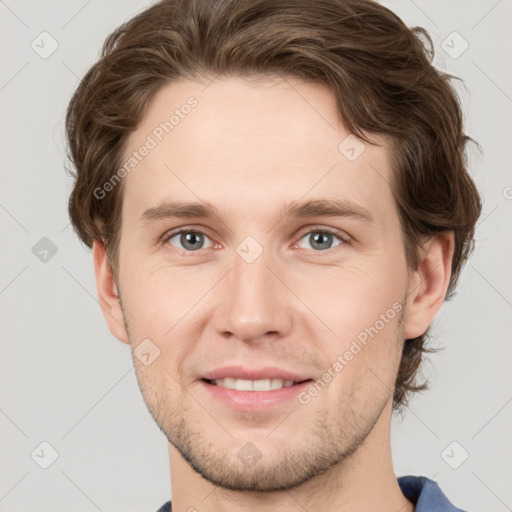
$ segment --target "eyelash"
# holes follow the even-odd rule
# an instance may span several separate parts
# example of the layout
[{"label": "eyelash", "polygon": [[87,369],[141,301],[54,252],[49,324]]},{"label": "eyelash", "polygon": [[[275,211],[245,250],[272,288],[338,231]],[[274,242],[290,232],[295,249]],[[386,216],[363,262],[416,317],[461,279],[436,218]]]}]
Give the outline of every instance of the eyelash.
[{"label": "eyelash", "polygon": [[[315,253],[323,253],[331,251],[349,243],[349,237],[341,232],[333,229],[318,226],[302,233],[301,233],[299,241],[294,244],[295,247],[306,235],[314,233],[328,234],[337,238],[341,243],[337,246],[323,250],[304,249],[304,250],[311,251]],[[200,229],[185,228],[181,228],[164,234],[161,241],[162,244],[168,244],[169,240],[178,235],[189,233],[200,234],[210,238],[208,234]],[[201,249],[191,251],[170,246],[174,249],[183,253],[192,255],[203,250]]]}]

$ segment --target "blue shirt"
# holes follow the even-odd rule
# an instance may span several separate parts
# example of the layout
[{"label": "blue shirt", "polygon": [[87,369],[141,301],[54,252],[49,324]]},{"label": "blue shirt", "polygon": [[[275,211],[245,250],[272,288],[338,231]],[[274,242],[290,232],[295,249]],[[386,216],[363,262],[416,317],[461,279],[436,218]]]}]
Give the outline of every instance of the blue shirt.
[{"label": "blue shirt", "polygon": [[[452,505],[441,490],[437,483],[434,481],[422,476],[406,476],[398,478],[398,483],[401,490],[405,497],[415,504],[415,512],[466,512]],[[172,512],[170,500],[160,507],[157,512]]]},{"label": "blue shirt", "polygon": [[406,498],[415,504],[415,512],[466,512],[454,506],[445,496],[436,482],[423,476],[405,476],[398,478],[398,483],[402,492]]}]

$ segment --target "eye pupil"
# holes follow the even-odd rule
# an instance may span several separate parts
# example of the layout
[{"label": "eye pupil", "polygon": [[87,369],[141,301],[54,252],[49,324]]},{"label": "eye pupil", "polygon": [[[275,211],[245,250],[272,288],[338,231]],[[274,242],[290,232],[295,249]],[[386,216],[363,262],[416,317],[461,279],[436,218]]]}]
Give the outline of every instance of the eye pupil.
[{"label": "eye pupil", "polygon": [[310,236],[311,244],[311,246],[317,248],[321,249],[325,249],[326,247],[322,244],[326,244],[329,246],[332,241],[332,235],[328,233],[326,233],[316,232]]},{"label": "eye pupil", "polygon": [[188,249],[195,250],[199,249],[201,245],[202,239],[202,234],[191,232],[181,234],[181,242],[183,246]]}]

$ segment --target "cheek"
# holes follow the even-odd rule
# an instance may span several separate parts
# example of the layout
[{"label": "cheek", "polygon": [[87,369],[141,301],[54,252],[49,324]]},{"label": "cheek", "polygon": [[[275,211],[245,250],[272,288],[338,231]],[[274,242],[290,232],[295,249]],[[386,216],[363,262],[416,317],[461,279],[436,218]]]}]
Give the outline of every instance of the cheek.
[{"label": "cheek", "polygon": [[340,409],[348,407],[356,407],[360,411],[372,411],[375,403],[383,403],[392,395],[400,358],[401,351],[399,318],[401,313],[390,307],[382,317],[375,321],[369,322],[353,336],[339,340],[336,347],[330,347],[330,367],[326,370],[334,375],[332,381],[331,396],[337,396],[340,404]]},{"label": "cheek", "polygon": [[209,314],[205,309],[209,292],[218,279],[215,269],[204,267],[200,270],[194,266],[174,268],[160,261],[155,264],[144,262],[137,262],[135,258],[131,261],[126,260],[122,273],[122,281],[123,303],[130,329],[132,341],[135,345],[148,338],[156,345],[166,360],[169,355],[169,347],[172,347],[172,366],[178,366],[194,348],[196,343],[200,338],[201,315],[207,318]]},{"label": "cheek", "polygon": [[322,339],[319,349],[324,352],[329,365],[326,370],[339,377],[337,385],[342,393],[352,394],[356,388],[363,388],[369,392],[388,393],[387,387],[392,389],[394,376],[400,359],[401,341],[399,321],[402,313],[406,286],[405,271],[400,270],[399,264],[386,263],[383,256],[372,262],[331,269],[319,279],[319,275],[303,283],[301,287],[302,296],[307,297],[308,306],[314,311],[331,330]]},{"label": "cheek", "polygon": [[336,335],[336,339],[346,340],[356,336],[366,328],[370,327],[391,309],[386,319],[393,318],[404,296],[407,285],[405,263],[399,262],[393,264],[383,253],[369,258],[360,258],[357,263],[334,267],[311,269],[306,273],[307,279],[296,280],[294,290]]},{"label": "cheek", "polygon": [[[197,271],[195,276],[186,268],[174,267],[157,254],[147,256],[133,249],[130,255],[125,256],[120,272],[124,284],[123,289],[142,306],[142,299],[146,307],[152,308],[158,305],[165,306],[162,301],[177,300],[185,295],[189,289],[185,284],[191,277],[197,279]],[[128,254],[131,249],[126,247]]]}]

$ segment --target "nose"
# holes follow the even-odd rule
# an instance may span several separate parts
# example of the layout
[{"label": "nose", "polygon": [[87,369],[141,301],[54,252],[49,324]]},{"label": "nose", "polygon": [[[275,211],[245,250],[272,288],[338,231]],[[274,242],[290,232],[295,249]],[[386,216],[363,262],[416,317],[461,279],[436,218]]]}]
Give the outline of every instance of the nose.
[{"label": "nose", "polygon": [[235,253],[233,260],[233,267],[224,279],[217,298],[218,300],[214,315],[214,326],[218,333],[223,336],[241,340],[246,343],[253,343],[263,339],[284,337],[289,334],[292,328],[293,312],[293,294],[284,283],[286,279],[280,274],[278,265],[264,252],[256,260],[250,263]]}]

